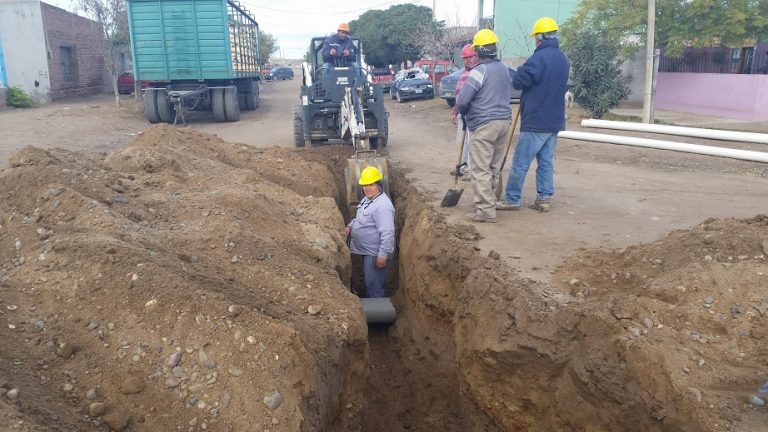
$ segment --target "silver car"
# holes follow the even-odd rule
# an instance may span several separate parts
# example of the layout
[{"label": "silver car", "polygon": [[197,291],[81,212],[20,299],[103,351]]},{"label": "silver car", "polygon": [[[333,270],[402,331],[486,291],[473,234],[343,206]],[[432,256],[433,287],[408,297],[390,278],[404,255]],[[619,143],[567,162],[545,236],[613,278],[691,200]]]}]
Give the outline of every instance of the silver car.
[{"label": "silver car", "polygon": [[[442,78],[440,82],[439,91],[439,97],[445,99],[448,105],[452,108],[455,104],[456,94],[456,85],[464,69],[458,69],[449,75]],[[521,95],[521,90],[512,89],[510,103],[519,103]],[[512,80],[516,71],[515,69],[509,68],[510,80]]]}]

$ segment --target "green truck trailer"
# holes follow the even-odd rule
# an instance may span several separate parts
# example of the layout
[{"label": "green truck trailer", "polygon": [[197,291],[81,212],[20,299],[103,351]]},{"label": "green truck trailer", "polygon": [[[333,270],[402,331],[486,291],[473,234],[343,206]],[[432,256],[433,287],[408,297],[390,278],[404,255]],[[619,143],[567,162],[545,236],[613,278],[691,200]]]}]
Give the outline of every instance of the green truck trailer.
[{"label": "green truck trailer", "polygon": [[143,94],[145,116],[152,123],[164,122],[175,123],[185,110],[212,111],[215,121],[239,121],[241,109],[254,110],[259,106],[259,86],[261,61],[259,54],[258,24],[248,11],[235,0],[126,0],[135,80],[147,88]]}]

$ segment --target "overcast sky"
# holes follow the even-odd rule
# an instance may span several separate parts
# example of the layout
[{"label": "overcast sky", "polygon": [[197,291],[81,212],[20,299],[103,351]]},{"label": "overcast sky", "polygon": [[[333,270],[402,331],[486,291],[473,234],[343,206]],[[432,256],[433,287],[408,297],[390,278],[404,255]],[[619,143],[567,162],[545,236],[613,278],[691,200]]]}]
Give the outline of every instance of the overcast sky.
[{"label": "overcast sky", "polygon": [[[354,0],[350,1],[334,0],[239,0],[254,15],[262,30],[276,37],[281,50],[276,55],[288,58],[302,58],[308,46],[311,37],[327,35],[335,31],[339,23],[352,21],[369,9],[377,9],[384,10],[393,5],[410,3],[430,7],[435,6],[437,19],[444,20],[451,25],[472,25],[476,23],[477,7],[477,0]],[[42,0],[45,2],[71,11],[75,9],[76,0]],[[491,15],[493,1],[485,1],[484,15]]]}]

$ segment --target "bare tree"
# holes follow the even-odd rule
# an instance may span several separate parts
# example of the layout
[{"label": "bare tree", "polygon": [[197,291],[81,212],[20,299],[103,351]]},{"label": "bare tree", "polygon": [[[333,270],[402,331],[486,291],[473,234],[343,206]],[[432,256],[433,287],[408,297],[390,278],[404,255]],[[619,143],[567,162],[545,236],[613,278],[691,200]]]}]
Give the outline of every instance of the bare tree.
[{"label": "bare tree", "polygon": [[117,80],[116,59],[119,51],[119,47],[128,42],[127,21],[127,15],[125,5],[125,0],[77,0],[79,8],[81,8],[87,17],[95,21],[101,25],[102,33],[102,37],[100,41],[101,51],[103,58],[111,79],[116,105],[120,106],[120,101],[117,84]]},{"label": "bare tree", "polygon": [[421,25],[415,28],[410,39],[410,45],[418,50],[422,56],[434,61],[431,69],[432,71],[433,87],[436,86],[436,76],[434,70],[438,60],[448,60],[455,63],[453,55],[457,48],[461,43],[467,39],[467,29],[459,26],[447,26],[444,21],[437,22],[433,21]]}]

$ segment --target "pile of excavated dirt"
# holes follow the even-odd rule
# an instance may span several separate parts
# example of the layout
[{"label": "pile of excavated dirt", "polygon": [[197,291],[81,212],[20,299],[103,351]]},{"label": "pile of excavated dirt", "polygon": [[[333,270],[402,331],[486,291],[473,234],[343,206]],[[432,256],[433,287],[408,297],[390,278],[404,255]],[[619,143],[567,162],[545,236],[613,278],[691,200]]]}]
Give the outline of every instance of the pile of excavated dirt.
[{"label": "pile of excavated dirt", "polygon": [[[759,391],[768,381],[768,356],[765,339],[768,328],[768,216],[761,215],[749,220],[710,220],[689,230],[677,231],[654,243],[635,246],[621,252],[587,251],[573,257],[555,273],[556,286],[518,277],[491,251],[488,257],[479,256],[471,246],[472,230],[456,230],[405,187],[399,184],[402,233],[400,248],[400,287],[393,300],[398,309],[398,321],[387,336],[389,343],[396,343],[405,378],[389,381],[410,396],[390,409],[402,429],[424,430],[639,431],[766,431],[768,412],[762,405],[768,395]],[[372,371],[384,380],[388,371]],[[372,344],[372,364],[376,362],[376,352]],[[431,374],[432,381],[418,382]]]},{"label": "pile of excavated dirt", "polygon": [[349,280],[350,262],[337,201],[340,195],[334,171],[340,168],[350,149],[340,146],[302,152],[274,149],[263,150],[224,142],[213,136],[159,125],[141,135],[123,150],[106,156],[27,147],[13,157],[0,179],[0,430],[273,430],[343,430],[358,423],[368,369],[367,329],[357,299],[341,281]]},{"label": "pile of excavated dirt", "polygon": [[142,134],[127,148],[110,155],[24,148],[0,176],[0,430],[47,431],[101,430],[418,431],[760,431],[768,424],[763,387],[768,380],[768,215],[746,220],[709,220],[689,230],[676,231],[661,240],[620,251],[585,251],[571,258],[554,273],[555,285],[518,277],[495,251],[482,257],[473,243],[480,237],[473,227],[449,225],[396,169],[390,171],[391,190],[397,211],[399,250],[391,289],[399,317],[392,327],[367,329],[358,300],[346,285],[354,273],[342,229],[340,178],[350,147],[293,150],[257,149],[186,130],[161,125]]},{"label": "pile of excavated dirt", "polygon": [[[576,299],[582,314],[591,314],[601,320],[582,320],[575,344],[591,339],[592,343],[583,347],[582,372],[578,380],[586,389],[595,376],[616,376],[616,372],[595,361],[603,357],[630,379],[618,381],[607,387],[595,387],[596,394],[611,398],[618,417],[632,398],[640,401],[649,415],[658,420],[658,430],[713,430],[755,431],[768,429],[768,414],[763,406],[768,396],[768,336],[768,215],[760,215],[748,220],[707,220],[691,229],[676,231],[653,243],[630,247],[620,252],[588,251],[573,257],[554,276]],[[606,412],[606,401],[599,403]],[[652,430],[649,423],[643,430]]]}]

